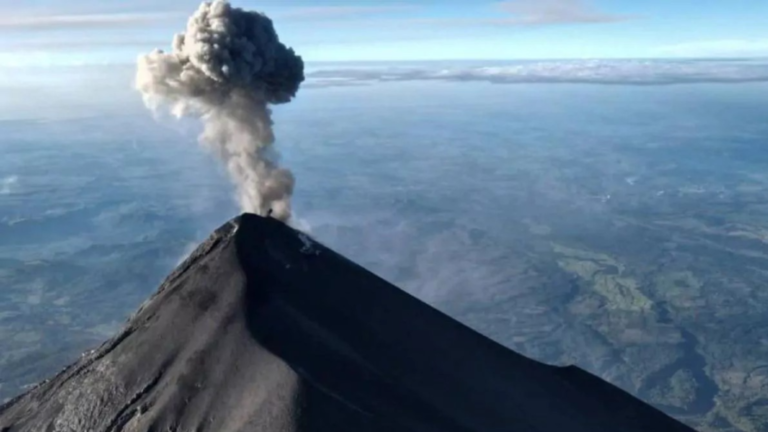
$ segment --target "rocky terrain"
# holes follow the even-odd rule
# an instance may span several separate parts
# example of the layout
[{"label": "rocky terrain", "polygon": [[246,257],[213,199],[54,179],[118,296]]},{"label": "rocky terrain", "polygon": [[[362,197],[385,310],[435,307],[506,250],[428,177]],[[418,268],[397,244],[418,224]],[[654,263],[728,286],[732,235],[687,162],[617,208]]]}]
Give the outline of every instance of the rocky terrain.
[{"label": "rocky terrain", "polygon": [[575,367],[558,368],[535,362],[492,341],[278,221],[246,214],[222,227],[201,245],[139,310],[118,335],[57,375],[0,408],[0,428],[3,432],[72,431],[219,431],[514,431],[527,432],[692,431],[688,427],[613,386]]}]

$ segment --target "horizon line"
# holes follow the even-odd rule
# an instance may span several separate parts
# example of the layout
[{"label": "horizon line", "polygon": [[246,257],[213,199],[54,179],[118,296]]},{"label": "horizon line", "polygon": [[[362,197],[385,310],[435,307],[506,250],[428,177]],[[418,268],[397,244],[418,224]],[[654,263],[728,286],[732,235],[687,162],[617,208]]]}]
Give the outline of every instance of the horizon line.
[{"label": "horizon line", "polygon": [[[329,64],[381,64],[404,63],[433,63],[454,62],[458,63],[475,62],[554,62],[603,61],[636,61],[640,60],[649,61],[718,61],[722,62],[768,60],[768,55],[763,56],[746,56],[720,57],[716,56],[686,57],[669,57],[649,56],[627,57],[565,57],[559,58],[555,57],[549,58],[496,58],[474,59],[449,58],[443,59],[399,59],[353,60],[304,60],[306,65]],[[0,64],[0,69],[39,68],[84,67],[134,66],[135,62],[84,62],[77,64],[30,64],[24,65]]]}]

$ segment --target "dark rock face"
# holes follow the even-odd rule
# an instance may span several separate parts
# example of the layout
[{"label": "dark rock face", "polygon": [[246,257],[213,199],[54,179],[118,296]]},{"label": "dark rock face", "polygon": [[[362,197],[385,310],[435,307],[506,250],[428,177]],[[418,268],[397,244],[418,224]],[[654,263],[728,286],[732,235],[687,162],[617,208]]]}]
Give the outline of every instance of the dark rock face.
[{"label": "dark rock face", "polygon": [[553,368],[525,358],[475,332],[276,220],[245,214],[216,231],[133,316],[121,334],[47,382],[0,408],[0,432],[109,432],[116,431],[189,432],[303,431],[566,432],[691,432],[689,428],[605,382],[576,368]]}]

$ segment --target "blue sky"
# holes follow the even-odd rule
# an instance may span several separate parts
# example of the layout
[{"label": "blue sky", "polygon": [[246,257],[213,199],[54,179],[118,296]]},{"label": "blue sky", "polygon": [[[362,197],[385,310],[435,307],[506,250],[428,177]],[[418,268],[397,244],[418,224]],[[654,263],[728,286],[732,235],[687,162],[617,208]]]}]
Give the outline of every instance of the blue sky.
[{"label": "blue sky", "polygon": [[[493,1],[471,0],[233,0],[234,5],[264,11],[273,18],[283,41],[292,46],[308,61],[477,59],[545,59],[690,57],[743,57],[768,56],[768,0],[537,0]],[[127,0],[119,1],[87,0],[27,0],[13,3],[0,18],[0,66],[112,63],[132,63],[138,55],[156,47],[167,48],[174,33],[183,30],[186,19],[200,2],[184,0]]]}]

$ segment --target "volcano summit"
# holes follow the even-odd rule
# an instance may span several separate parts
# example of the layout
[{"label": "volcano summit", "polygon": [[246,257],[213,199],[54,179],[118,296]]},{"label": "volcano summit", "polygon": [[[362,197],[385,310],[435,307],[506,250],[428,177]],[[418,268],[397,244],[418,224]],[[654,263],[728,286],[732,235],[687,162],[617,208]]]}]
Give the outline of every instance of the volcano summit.
[{"label": "volcano summit", "polygon": [[577,368],[557,368],[538,363],[501,346],[388,283],[276,219],[245,214],[224,225],[202,244],[136,313],[117,336],[56,376],[0,408],[0,430],[6,432],[76,431],[81,432],[151,431],[156,432],[336,431],[533,432],[691,432],[689,428],[613,386]]}]

